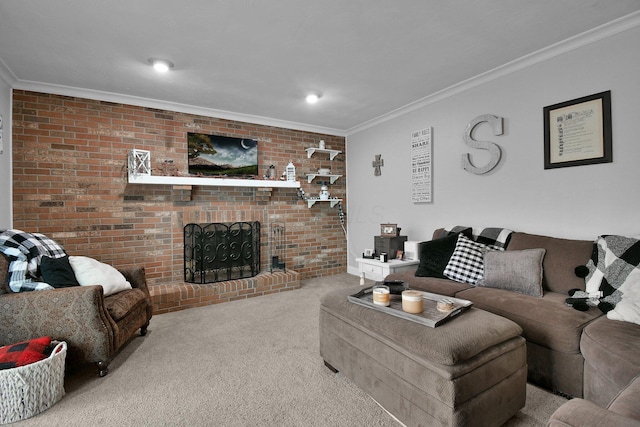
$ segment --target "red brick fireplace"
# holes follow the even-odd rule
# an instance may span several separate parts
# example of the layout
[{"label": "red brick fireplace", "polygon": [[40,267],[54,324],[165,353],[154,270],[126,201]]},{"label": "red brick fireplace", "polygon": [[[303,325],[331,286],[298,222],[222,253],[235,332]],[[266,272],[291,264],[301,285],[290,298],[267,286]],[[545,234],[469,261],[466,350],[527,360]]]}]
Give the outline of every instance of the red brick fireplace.
[{"label": "red brick fireplace", "polygon": [[[296,166],[298,179],[307,194],[316,194],[320,187],[316,182],[308,183],[305,174],[330,165],[334,173],[344,176],[331,186],[331,195],[345,199],[345,142],[343,137],[247,123],[169,111],[56,95],[14,90],[12,150],[13,162],[13,224],[15,228],[47,234],[60,242],[70,254],[90,256],[118,267],[144,264],[157,308],[161,311],[225,301],[297,287],[301,279],[346,272],[346,238],[341,227],[337,207],[319,203],[310,208],[299,197],[295,188],[216,187],[192,185],[150,185],[130,184],[127,180],[127,154],[132,149],[150,150],[153,175],[160,174],[161,163],[169,159],[182,175],[187,171],[187,131],[258,139],[260,172],[264,173],[272,163],[280,174],[291,160]],[[269,274],[269,258],[263,257],[260,274],[254,278],[204,285],[185,284],[183,278],[183,226],[188,223],[233,222],[234,221],[258,221],[266,226],[272,223],[285,223],[287,232],[287,246],[285,252],[287,271]],[[342,151],[333,161],[317,156],[308,158],[305,148],[316,147],[322,138],[330,148]],[[262,249],[268,244],[268,236],[262,235]],[[183,303],[176,303],[177,294]]]}]

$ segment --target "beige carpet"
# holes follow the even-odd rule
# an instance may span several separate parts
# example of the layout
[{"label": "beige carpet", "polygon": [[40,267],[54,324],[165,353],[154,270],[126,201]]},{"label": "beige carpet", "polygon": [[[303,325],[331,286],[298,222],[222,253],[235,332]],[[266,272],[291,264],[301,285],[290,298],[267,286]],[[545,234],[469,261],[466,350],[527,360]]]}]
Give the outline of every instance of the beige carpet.
[{"label": "beige carpet", "polygon": [[[25,426],[340,426],[400,426],[396,421],[341,374],[333,374],[325,367],[319,354],[318,333],[319,299],[324,293],[341,286],[357,285],[359,278],[344,274],[335,276],[304,281],[300,290],[162,315],[153,318],[147,336],[135,338],[112,362],[110,375],[99,379],[92,368],[68,377],[65,384],[67,395],[50,409],[16,425]],[[566,400],[528,385],[527,406],[505,426],[544,426],[550,414]]]}]

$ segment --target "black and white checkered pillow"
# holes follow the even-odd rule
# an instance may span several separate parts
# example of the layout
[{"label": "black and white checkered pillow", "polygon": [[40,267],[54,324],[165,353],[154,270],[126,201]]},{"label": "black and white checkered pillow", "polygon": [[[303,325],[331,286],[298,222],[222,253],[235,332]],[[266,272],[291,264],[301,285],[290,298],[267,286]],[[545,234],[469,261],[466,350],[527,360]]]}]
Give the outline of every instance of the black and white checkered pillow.
[{"label": "black and white checkered pillow", "polygon": [[492,245],[487,245],[473,241],[462,234],[459,234],[455,249],[443,273],[447,277],[453,280],[474,285],[484,277],[484,253],[489,250],[503,251],[505,249]]}]

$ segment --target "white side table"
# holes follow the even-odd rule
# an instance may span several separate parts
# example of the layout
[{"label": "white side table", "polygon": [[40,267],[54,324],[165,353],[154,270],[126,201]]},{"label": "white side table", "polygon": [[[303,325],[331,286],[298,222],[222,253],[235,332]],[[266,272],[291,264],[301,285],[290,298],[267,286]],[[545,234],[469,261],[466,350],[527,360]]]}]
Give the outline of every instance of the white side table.
[{"label": "white side table", "polygon": [[405,270],[412,269],[419,264],[420,260],[398,260],[394,259],[387,262],[382,262],[377,259],[360,258],[356,258],[356,262],[358,263],[359,271],[361,275],[364,273],[366,279],[381,281],[389,274]]}]

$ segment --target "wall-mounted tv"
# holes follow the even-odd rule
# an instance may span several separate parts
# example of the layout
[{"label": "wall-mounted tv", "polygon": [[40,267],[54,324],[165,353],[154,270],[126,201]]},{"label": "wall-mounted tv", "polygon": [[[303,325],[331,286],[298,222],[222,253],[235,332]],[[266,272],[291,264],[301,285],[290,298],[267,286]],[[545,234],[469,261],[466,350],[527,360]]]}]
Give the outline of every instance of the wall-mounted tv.
[{"label": "wall-mounted tv", "polygon": [[194,133],[188,133],[188,174],[200,175],[233,176],[233,177],[258,175],[258,143],[256,139],[232,137]]}]

